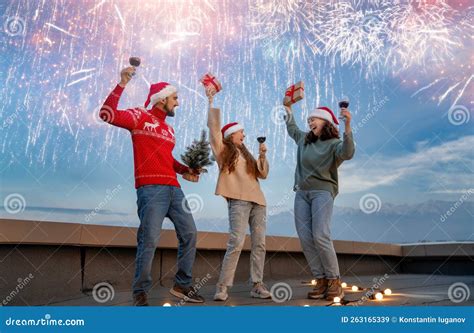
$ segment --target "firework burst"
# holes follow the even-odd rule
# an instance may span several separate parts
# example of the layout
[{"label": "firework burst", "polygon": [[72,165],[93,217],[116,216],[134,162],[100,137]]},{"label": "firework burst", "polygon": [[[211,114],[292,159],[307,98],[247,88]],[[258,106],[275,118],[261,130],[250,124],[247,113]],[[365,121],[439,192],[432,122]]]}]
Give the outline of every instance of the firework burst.
[{"label": "firework burst", "polygon": [[282,59],[287,62],[291,62],[295,60],[307,60],[319,53],[316,43],[316,38],[314,35],[315,27],[321,19],[318,15],[324,12],[320,9],[324,7],[317,2],[298,0],[288,0],[268,1],[261,0],[250,4],[250,26],[252,29],[252,39],[259,42],[260,46],[264,48],[267,55],[275,59]]},{"label": "firework burst", "polygon": [[[358,95],[361,90],[370,91],[372,101],[377,100],[384,72],[403,77],[415,72],[422,84],[414,96],[429,93],[440,103],[444,101],[459,102],[472,91],[472,15],[462,16],[443,1],[425,2],[393,2],[385,0],[357,1],[330,1],[277,0],[237,1],[206,0],[180,1],[140,1],[140,5],[126,0],[87,1],[66,5],[60,0],[32,4],[14,0],[7,5],[1,26],[4,32],[0,50],[6,56],[1,64],[0,111],[4,120],[1,152],[28,157],[29,164],[70,163],[111,158],[119,159],[129,143],[127,138],[117,129],[98,121],[97,114],[103,100],[117,82],[120,69],[127,65],[129,56],[140,56],[143,60],[136,77],[123,96],[121,107],[142,105],[150,82],[161,80],[172,82],[179,86],[182,99],[180,116],[174,127],[181,136],[177,149],[182,148],[200,132],[200,126],[185,126],[198,123],[205,127],[205,104],[198,78],[209,69],[222,78],[226,88],[220,97],[224,108],[232,111],[225,113],[226,121],[234,117],[245,121],[249,133],[262,131],[269,112],[274,109],[279,113],[280,94],[289,83],[302,79],[312,80],[308,90],[308,99],[301,103],[303,111],[322,101],[333,106],[340,95],[348,93],[345,81],[358,88],[352,94]],[[280,127],[267,136],[277,144],[281,144],[284,128]],[[367,86],[357,85],[361,72],[369,79]],[[354,77],[341,77],[343,70],[348,68]]]}]

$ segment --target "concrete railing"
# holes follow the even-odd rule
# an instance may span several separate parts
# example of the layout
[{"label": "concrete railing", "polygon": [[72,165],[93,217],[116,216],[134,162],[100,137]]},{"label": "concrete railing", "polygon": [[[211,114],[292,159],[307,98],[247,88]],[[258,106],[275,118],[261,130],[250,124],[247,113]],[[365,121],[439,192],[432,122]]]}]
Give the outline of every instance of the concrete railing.
[{"label": "concrete railing", "polygon": [[[76,297],[91,290],[95,284],[105,281],[113,285],[116,290],[129,290],[133,278],[137,228],[125,227],[0,219],[0,300],[4,305],[39,304],[48,304]],[[416,244],[406,245],[335,240],[334,244],[338,257],[342,276],[371,274],[424,273],[463,274],[474,274],[472,259],[474,255],[474,243],[430,244]],[[266,236],[267,255],[264,274],[266,280],[291,278],[311,279],[298,238],[271,236]],[[229,234],[210,232],[199,232],[197,244],[198,251],[193,273],[196,278],[211,276],[210,283],[216,282]],[[153,276],[157,284],[170,286],[175,271],[177,239],[174,230],[163,230],[153,264]],[[248,236],[236,272],[236,281],[248,280],[250,240]],[[19,286],[26,291],[18,294]]]}]

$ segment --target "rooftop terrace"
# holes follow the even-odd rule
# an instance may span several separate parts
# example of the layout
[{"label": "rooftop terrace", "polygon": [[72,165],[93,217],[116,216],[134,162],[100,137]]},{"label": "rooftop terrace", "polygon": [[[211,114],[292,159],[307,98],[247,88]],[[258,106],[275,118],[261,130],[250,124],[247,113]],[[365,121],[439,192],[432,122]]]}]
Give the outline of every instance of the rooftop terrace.
[{"label": "rooftop terrace", "polygon": [[[131,305],[130,287],[134,270],[136,228],[65,223],[0,219],[0,297],[5,305]],[[365,289],[353,293],[348,287],[344,300],[350,301],[349,305],[474,305],[470,295],[474,285],[474,243],[394,244],[342,241],[334,241],[343,280],[349,287],[356,285]],[[197,245],[198,249],[194,270],[194,276],[207,305],[330,305],[328,301],[317,301],[305,299],[311,284],[311,277],[297,238],[266,236],[267,252],[265,268],[265,280],[269,288],[278,284],[283,287],[285,299],[261,300],[249,298],[249,240],[247,238],[236,273],[236,285],[232,288],[228,302],[213,302],[212,298],[222,259],[225,252],[228,235],[223,233],[199,232]],[[164,230],[153,263],[154,286],[150,295],[151,305],[182,305],[168,293],[175,270],[177,241],[174,230]],[[394,293],[381,301],[365,300],[371,293],[371,288],[380,289],[390,288]],[[109,292],[108,300],[101,299],[93,289],[105,285]],[[453,290],[459,286],[468,295],[460,302]]]}]

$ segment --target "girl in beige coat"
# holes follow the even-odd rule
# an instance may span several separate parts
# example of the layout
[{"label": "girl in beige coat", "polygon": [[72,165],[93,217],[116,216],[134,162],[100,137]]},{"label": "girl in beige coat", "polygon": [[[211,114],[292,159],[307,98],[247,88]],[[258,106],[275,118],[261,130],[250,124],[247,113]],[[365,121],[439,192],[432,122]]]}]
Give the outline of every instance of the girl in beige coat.
[{"label": "girl in beige coat", "polygon": [[216,194],[224,197],[227,201],[229,215],[230,233],[225,256],[222,263],[221,271],[214,298],[217,301],[225,301],[228,297],[227,289],[233,285],[236,267],[244,244],[247,228],[250,227],[251,244],[250,267],[250,277],[253,283],[253,287],[250,293],[252,297],[263,298],[268,298],[272,296],[263,283],[263,271],[265,259],[266,204],[265,198],[260,188],[259,179],[264,179],[268,176],[269,166],[265,155],[267,150],[265,144],[260,144],[258,160],[254,158],[243,143],[245,136],[243,127],[237,123],[230,123],[221,128],[220,110],[212,107],[213,97],[213,91],[207,91],[209,100],[208,123],[211,147],[219,168],[219,175],[216,190]]}]

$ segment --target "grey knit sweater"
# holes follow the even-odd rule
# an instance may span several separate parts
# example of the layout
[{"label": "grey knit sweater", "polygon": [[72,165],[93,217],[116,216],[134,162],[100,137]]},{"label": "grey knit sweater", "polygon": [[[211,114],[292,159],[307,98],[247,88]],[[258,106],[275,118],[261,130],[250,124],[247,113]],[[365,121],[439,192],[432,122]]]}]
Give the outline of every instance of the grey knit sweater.
[{"label": "grey knit sweater", "polygon": [[298,147],[297,156],[297,163],[295,173],[295,190],[326,190],[332,193],[333,199],[338,193],[338,173],[337,168],[341,165],[344,160],[349,160],[354,156],[355,148],[352,132],[348,134],[344,133],[343,140],[335,138],[323,141],[321,140],[305,145],[305,137],[307,133],[299,129],[293,117],[287,117],[288,119],[286,123],[289,136],[295,141]]}]

